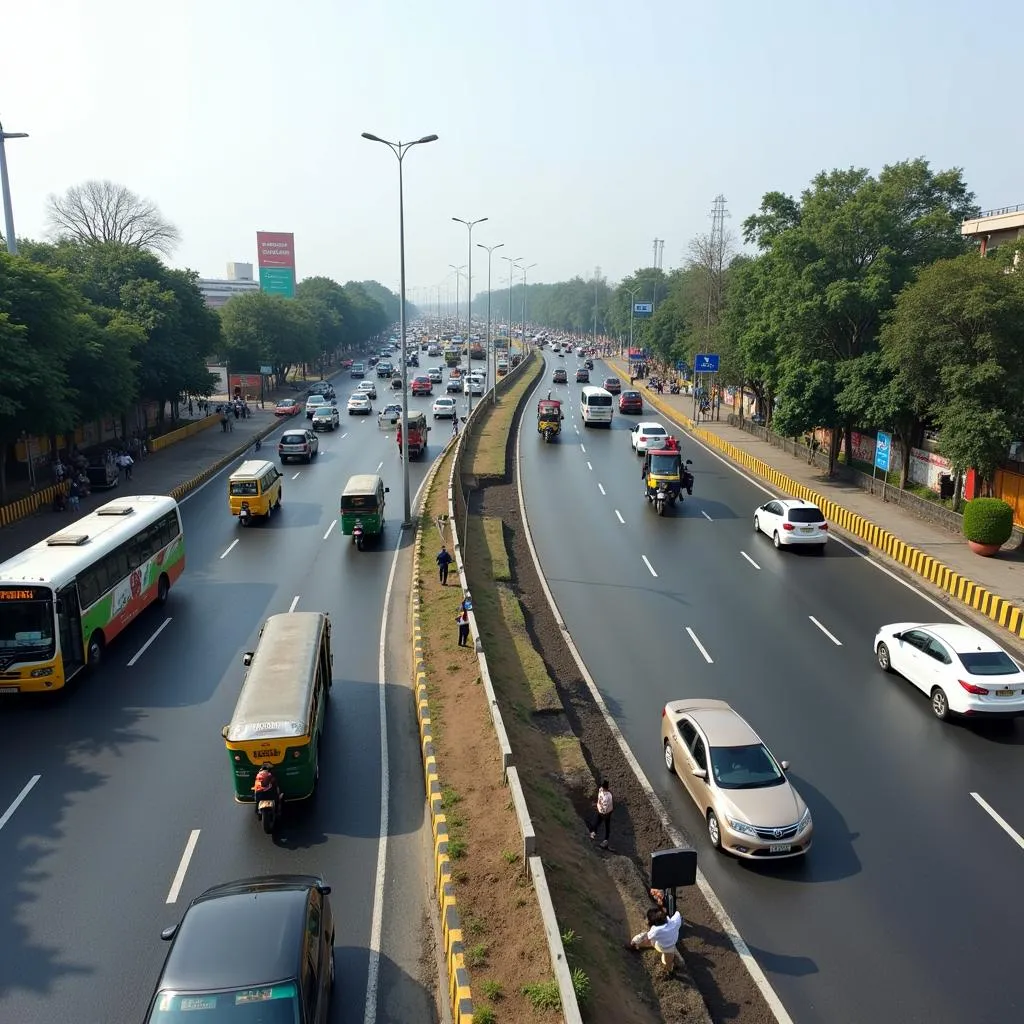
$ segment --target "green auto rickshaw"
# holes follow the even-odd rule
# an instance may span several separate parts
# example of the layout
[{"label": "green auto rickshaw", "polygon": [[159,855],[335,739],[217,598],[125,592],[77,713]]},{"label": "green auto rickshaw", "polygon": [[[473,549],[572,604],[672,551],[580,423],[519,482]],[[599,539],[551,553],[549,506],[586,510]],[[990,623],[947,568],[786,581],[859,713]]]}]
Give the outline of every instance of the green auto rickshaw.
[{"label": "green auto rickshaw", "polygon": [[358,474],[349,478],[340,500],[340,524],[343,535],[350,536],[358,550],[362,550],[367,537],[379,536],[384,530],[385,495],[389,491],[378,474]]}]

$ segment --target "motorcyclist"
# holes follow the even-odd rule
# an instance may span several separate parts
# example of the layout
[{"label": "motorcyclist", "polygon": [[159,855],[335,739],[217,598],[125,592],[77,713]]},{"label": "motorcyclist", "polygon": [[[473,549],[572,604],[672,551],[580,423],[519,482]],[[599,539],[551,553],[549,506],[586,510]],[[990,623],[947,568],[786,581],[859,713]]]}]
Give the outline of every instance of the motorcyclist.
[{"label": "motorcyclist", "polygon": [[275,809],[279,818],[283,808],[284,796],[269,763],[265,763],[256,776],[255,783],[253,789],[257,817],[259,813],[259,804],[261,800],[271,799],[275,800]]}]

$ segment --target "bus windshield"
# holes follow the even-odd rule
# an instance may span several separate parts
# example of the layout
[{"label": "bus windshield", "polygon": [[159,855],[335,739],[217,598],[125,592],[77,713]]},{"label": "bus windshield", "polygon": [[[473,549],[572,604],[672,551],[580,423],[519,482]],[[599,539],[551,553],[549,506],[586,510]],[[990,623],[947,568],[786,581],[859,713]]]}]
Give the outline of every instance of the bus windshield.
[{"label": "bus windshield", "polygon": [[0,663],[5,662],[10,665],[26,659],[43,660],[53,657],[55,640],[54,615],[52,594],[47,588],[33,587],[21,589],[6,588],[0,589]]}]

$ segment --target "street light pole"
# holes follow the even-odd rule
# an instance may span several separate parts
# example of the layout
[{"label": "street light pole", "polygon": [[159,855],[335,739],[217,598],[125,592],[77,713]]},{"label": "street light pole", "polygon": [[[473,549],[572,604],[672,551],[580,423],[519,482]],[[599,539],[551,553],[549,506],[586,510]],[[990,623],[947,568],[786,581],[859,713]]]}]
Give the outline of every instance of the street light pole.
[{"label": "street light pole", "polygon": [[488,281],[487,292],[488,296],[487,313],[487,353],[486,358],[490,360],[492,373],[491,377],[492,383],[491,391],[492,405],[496,399],[496,384],[497,380],[496,365],[496,353],[493,346],[492,333],[492,319],[491,312],[492,290],[491,284],[492,270],[492,257],[495,250],[504,246],[504,242],[489,246],[477,242],[478,247],[486,250],[488,254]]},{"label": "street light pole", "polygon": [[412,527],[409,459],[408,366],[406,339],[406,281],[404,235],[404,199],[403,162],[406,154],[413,146],[434,142],[439,138],[436,134],[428,135],[409,143],[391,142],[370,133],[363,132],[362,137],[368,140],[386,145],[397,157],[399,172],[399,220],[400,242],[400,345],[402,381],[402,420],[403,442],[401,450],[403,469],[403,529]]},{"label": "street light pole", "polygon": [[627,365],[628,365],[633,345],[633,318],[634,314],[635,296],[642,290],[639,288],[631,290],[625,289],[630,296],[630,315],[629,338],[629,350],[627,353]]},{"label": "street light pole", "polygon": [[522,258],[517,258],[513,259],[503,255],[501,258],[509,263],[509,294],[508,317],[508,323],[507,327],[509,356],[511,362],[512,338],[512,320],[513,316],[512,303],[512,292],[514,280],[514,270],[520,269],[518,265]]},{"label": "street light pole", "polygon": [[459,302],[461,273],[465,268],[461,266],[449,265],[456,273],[456,287],[455,310],[455,334],[460,336],[460,326],[459,324],[460,310]]},{"label": "street light pole", "polygon": [[5,141],[8,139],[25,138],[29,137],[27,133],[17,133],[5,132],[0,123],[0,186],[3,202],[6,240],[8,252],[12,255],[18,254],[13,217],[13,211],[5,148]]},{"label": "street light pole", "polygon": [[463,224],[468,230],[467,308],[467,355],[466,378],[467,400],[467,417],[472,413],[472,385],[470,381],[471,370],[472,347],[470,339],[472,328],[472,247],[472,231],[475,226],[488,220],[486,217],[471,221],[456,217],[452,217],[453,221]]},{"label": "street light pole", "polygon": [[526,324],[527,302],[527,293],[528,289],[527,282],[527,276],[528,270],[538,265],[534,263],[525,268],[521,268],[524,275],[524,288],[522,308],[523,309],[522,318],[522,330],[523,352],[524,360],[527,352],[526,345]]}]

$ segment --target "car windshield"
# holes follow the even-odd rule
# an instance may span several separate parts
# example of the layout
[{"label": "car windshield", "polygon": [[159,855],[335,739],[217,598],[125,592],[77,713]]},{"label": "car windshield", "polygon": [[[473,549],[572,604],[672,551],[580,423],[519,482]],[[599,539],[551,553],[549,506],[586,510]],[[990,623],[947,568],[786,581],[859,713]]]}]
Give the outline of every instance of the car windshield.
[{"label": "car windshield", "polygon": [[621,396],[623,400],[628,401],[638,399],[641,397],[639,392],[631,391],[624,391]]},{"label": "car windshield", "polygon": [[277,408],[291,408],[295,404],[293,400],[283,400],[277,403]]},{"label": "car windshield", "polygon": [[662,437],[667,436],[667,432],[659,426],[647,426],[642,429],[641,433],[649,438]]},{"label": "car windshield", "polygon": [[325,406],[317,410],[314,414],[314,418],[331,418],[333,414],[333,407]]},{"label": "car windshield", "polygon": [[710,748],[710,763],[715,782],[721,789],[749,789],[770,787],[784,784],[786,778],[762,743],[746,745]]},{"label": "car windshield", "polygon": [[312,405],[317,405],[322,404],[326,401],[323,395],[319,394],[309,396],[307,400],[307,404]]},{"label": "car windshield", "polygon": [[305,434],[297,433],[287,433],[282,436],[281,441],[282,444],[289,445],[303,444],[307,441]]},{"label": "car windshield", "polygon": [[157,995],[152,1011],[147,1019],[150,1024],[177,1024],[200,1021],[206,1024],[299,1024],[301,1018],[297,987],[292,981],[269,986],[240,990],[219,991],[214,993],[182,993],[171,991],[162,991]]},{"label": "car windshield", "polygon": [[818,508],[811,508],[801,507],[789,509],[789,521],[800,523],[819,523],[824,521],[823,513]]},{"label": "car windshield", "polygon": [[957,656],[970,674],[978,676],[993,676],[1017,674],[1020,670],[1010,657],[1003,651],[991,651],[985,652],[976,651],[965,653],[957,652]]}]

